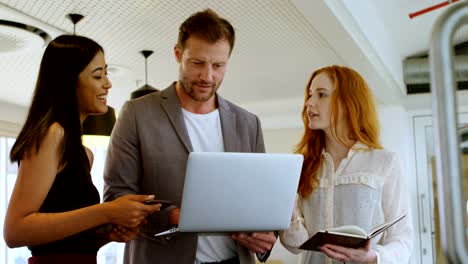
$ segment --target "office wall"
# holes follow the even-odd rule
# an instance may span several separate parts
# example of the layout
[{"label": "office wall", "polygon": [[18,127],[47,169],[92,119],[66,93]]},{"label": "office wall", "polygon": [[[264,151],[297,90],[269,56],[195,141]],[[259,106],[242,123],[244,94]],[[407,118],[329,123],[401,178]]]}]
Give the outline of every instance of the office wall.
[{"label": "office wall", "polygon": [[272,129],[264,130],[264,139],[265,143],[266,151],[270,153],[290,153],[294,152],[295,145],[299,142],[303,132],[303,128],[285,128],[283,129]]}]

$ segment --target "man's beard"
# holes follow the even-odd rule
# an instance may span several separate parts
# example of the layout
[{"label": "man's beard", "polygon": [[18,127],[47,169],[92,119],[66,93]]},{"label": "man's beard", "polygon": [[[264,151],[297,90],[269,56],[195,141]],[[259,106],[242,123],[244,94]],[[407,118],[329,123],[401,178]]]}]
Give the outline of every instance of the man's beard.
[{"label": "man's beard", "polygon": [[[205,102],[212,98],[213,96],[216,92],[220,84],[216,85],[217,84],[213,82],[212,83],[202,82],[188,82],[184,80],[180,80],[180,84],[184,92],[188,95],[194,100],[200,102]],[[207,85],[211,86],[211,89],[208,95],[197,95],[195,91],[192,87],[193,87],[193,85],[203,86],[207,86]]]}]

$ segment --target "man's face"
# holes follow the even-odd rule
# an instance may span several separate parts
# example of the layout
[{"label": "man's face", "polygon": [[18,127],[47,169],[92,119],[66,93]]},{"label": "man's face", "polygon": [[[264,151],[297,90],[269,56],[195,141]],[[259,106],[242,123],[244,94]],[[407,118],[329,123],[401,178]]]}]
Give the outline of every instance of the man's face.
[{"label": "man's face", "polygon": [[183,51],[180,46],[174,48],[176,59],[180,63],[179,72],[179,82],[185,93],[189,95],[194,100],[200,102],[205,102],[212,98],[218,89],[223,79],[230,53],[230,46],[228,41],[224,39],[220,40],[213,44],[191,35],[187,40]]}]

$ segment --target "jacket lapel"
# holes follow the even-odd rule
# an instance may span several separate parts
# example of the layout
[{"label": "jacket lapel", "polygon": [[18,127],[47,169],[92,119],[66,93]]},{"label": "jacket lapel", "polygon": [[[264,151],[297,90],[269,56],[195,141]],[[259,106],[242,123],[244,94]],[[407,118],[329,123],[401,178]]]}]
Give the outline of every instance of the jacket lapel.
[{"label": "jacket lapel", "polygon": [[221,126],[223,136],[224,146],[225,152],[238,152],[240,151],[237,132],[236,118],[236,114],[231,110],[228,104],[222,97],[217,94],[217,98],[219,109],[220,114]]},{"label": "jacket lapel", "polygon": [[[183,143],[188,152],[193,152],[193,148],[183,119],[182,108],[175,89],[175,82],[173,84],[161,92],[161,95],[164,99],[161,104],[177,134]],[[236,119],[236,115],[230,108],[227,102],[222,97],[217,94],[217,98],[220,114],[221,126],[223,137],[225,152],[238,152],[240,151],[237,133]]]},{"label": "jacket lapel", "polygon": [[161,92],[161,96],[166,100],[162,100],[161,105],[164,110],[168,116],[171,123],[179,138],[180,138],[188,152],[193,152],[193,148],[186,128],[181,108],[182,108],[178,97],[176,93],[175,86],[175,82],[173,84]]}]

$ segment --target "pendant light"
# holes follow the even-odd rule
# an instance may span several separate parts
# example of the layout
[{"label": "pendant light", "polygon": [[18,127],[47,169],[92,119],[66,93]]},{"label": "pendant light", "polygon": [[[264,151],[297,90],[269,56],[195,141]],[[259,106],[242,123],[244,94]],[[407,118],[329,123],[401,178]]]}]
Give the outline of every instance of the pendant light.
[{"label": "pendant light", "polygon": [[67,15],[67,18],[71,20],[73,24],[73,35],[76,35],[76,24],[84,18],[84,16],[80,14],[71,13]]},{"label": "pendant light", "polygon": [[139,52],[144,56],[145,60],[145,85],[144,85],[131,93],[131,99],[135,99],[142,96],[155,92],[159,91],[159,90],[149,85],[148,86],[147,75],[147,58],[154,52],[151,50],[143,50]]},{"label": "pendant light", "polygon": [[[82,127],[83,131],[83,135],[93,135],[110,136],[113,128],[116,121],[116,117],[114,108],[108,106],[108,110],[105,114],[93,115],[88,116],[83,123]],[[76,35],[76,25],[84,16],[80,14],[70,14],[66,16],[72,21],[73,25],[73,35]]]}]

